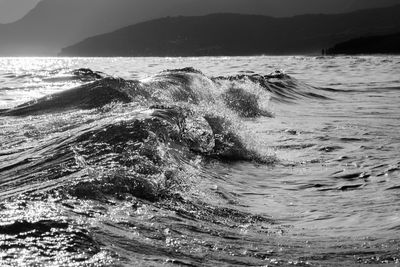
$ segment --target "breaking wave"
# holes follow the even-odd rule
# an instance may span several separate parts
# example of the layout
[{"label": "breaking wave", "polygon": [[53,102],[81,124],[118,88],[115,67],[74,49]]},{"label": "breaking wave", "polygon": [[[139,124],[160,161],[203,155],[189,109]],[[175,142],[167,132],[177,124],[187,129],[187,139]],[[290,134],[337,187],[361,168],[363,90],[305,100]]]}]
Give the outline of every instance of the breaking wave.
[{"label": "breaking wave", "polygon": [[[0,211],[4,217],[0,229],[0,233],[9,236],[7,243],[2,245],[2,249],[15,251],[2,260],[12,263],[14,258],[24,254],[30,245],[37,246],[38,250],[27,260],[28,264],[37,264],[36,256],[43,262],[43,257],[53,264],[61,253],[41,250],[45,243],[55,247],[57,243],[65,244],[64,259],[87,264],[106,264],[113,253],[103,251],[100,239],[104,238],[104,224],[100,230],[90,226],[91,231],[97,233],[94,237],[82,228],[92,216],[111,216],[109,203],[136,203],[137,207],[149,205],[154,209],[172,212],[188,220],[208,220],[224,226],[252,223],[258,232],[262,224],[273,224],[273,220],[233,209],[210,206],[202,197],[198,198],[195,194],[212,194],[207,192],[199,193],[196,189],[202,181],[215,179],[204,167],[214,161],[223,162],[248,161],[257,164],[273,164],[277,161],[273,154],[265,154],[257,148],[257,139],[249,135],[241,122],[260,116],[273,116],[268,109],[269,101],[292,103],[308,98],[329,99],[317,93],[317,89],[280,72],[267,75],[243,75],[228,77],[207,77],[201,72],[192,68],[165,71],[144,80],[128,80],[112,77],[87,69],[80,69],[72,72],[72,76],[86,83],[75,88],[34,100],[10,109],[1,111],[0,116],[12,116],[16,124],[23,123],[23,128],[13,134],[22,141],[6,143],[0,155],[0,174],[3,178],[0,182],[0,198],[7,203]],[[54,199],[58,208],[44,216],[15,219],[6,212],[11,204],[6,201],[18,198],[22,206],[14,209],[22,214],[27,204],[34,200],[45,205],[40,208],[46,210],[49,199]],[[76,212],[86,201],[91,201],[89,211]],[[225,229],[221,231],[226,238],[237,239]],[[96,203],[103,203],[107,208],[96,212]],[[164,231],[161,238],[167,238],[169,229]],[[32,244],[21,245],[28,238]],[[145,234],[152,228],[143,226]],[[265,256],[253,254],[254,259]],[[158,255],[170,254],[158,251]],[[72,219],[61,219],[70,215]],[[231,198],[225,194],[224,199]]]},{"label": "breaking wave", "polygon": [[[71,89],[44,97],[1,112],[2,116],[32,116],[37,124],[32,124],[24,136],[40,142],[34,146],[26,148],[22,151],[10,149],[1,155],[0,173],[5,177],[0,184],[3,189],[2,197],[24,192],[24,185],[31,190],[36,187],[29,182],[47,181],[36,185],[39,190],[44,186],[54,188],[48,184],[59,185],[60,179],[70,184],[68,193],[81,197],[98,199],[108,195],[122,195],[127,194],[153,201],[171,193],[168,188],[176,186],[178,178],[187,174],[183,167],[195,162],[197,157],[227,161],[251,161],[261,163],[272,163],[276,160],[273,155],[264,155],[257,150],[254,137],[250,139],[242,125],[241,120],[262,116],[273,116],[268,110],[268,103],[271,97],[277,101],[291,102],[305,97],[323,99],[327,98],[314,92],[315,88],[304,84],[282,73],[278,72],[268,75],[246,75],[209,78],[199,71],[192,68],[167,70],[144,80],[126,80],[118,78],[108,77],[88,69],[79,69],[71,72],[82,80],[91,79],[96,80]],[[80,178],[71,180],[71,176]],[[9,187],[13,190],[4,190]],[[47,124],[42,122],[51,121]]]},{"label": "breaking wave", "polygon": [[177,103],[184,105],[197,105],[214,104],[221,102],[241,116],[248,117],[254,117],[264,115],[269,115],[267,108],[269,100],[281,102],[294,102],[301,98],[329,99],[327,97],[316,93],[317,88],[305,84],[285,74],[278,72],[264,76],[255,74],[251,75],[241,75],[226,77],[215,77],[209,78],[199,71],[192,68],[185,69],[169,70],[162,72],[155,76],[144,80],[127,80],[111,77],[105,77],[100,73],[87,69],[79,69],[72,72],[79,80],[95,80],[95,81],[72,89],[31,101],[11,109],[2,112],[1,115],[19,116],[39,114],[70,109],[88,109],[99,108],[108,104],[117,102],[126,103],[133,103],[143,107],[158,104],[164,104],[169,105]]}]

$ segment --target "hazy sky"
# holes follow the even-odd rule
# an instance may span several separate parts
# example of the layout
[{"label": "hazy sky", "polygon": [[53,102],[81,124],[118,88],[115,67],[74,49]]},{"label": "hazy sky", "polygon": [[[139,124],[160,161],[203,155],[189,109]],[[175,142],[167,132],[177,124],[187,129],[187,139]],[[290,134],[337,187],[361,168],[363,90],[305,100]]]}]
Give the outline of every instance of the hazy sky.
[{"label": "hazy sky", "polygon": [[[277,9],[275,10],[285,9],[290,16],[290,13],[298,14],[301,9],[307,12],[325,12],[330,10],[338,12],[347,11],[345,9],[353,6],[356,8],[354,9],[377,6],[384,6],[384,2],[400,3],[400,0],[300,0],[284,1],[284,3],[280,0],[257,0],[261,1],[269,2],[270,7]],[[6,23],[16,21],[22,17],[37,4],[41,0],[0,0],[0,23]],[[110,0],[110,4],[112,4],[113,0]],[[246,0],[242,1],[246,4]],[[341,7],[344,10],[340,10]],[[376,3],[372,5],[371,3]]]},{"label": "hazy sky", "polygon": [[39,2],[41,0],[0,0],[0,23],[12,22],[13,21],[17,20],[23,16]]}]

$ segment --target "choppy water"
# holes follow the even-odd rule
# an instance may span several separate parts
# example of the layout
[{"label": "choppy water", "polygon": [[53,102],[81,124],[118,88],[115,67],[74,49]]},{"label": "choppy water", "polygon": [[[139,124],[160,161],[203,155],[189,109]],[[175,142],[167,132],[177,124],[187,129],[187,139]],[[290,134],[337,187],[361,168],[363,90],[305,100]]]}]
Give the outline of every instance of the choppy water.
[{"label": "choppy water", "polygon": [[249,57],[227,58],[110,58],[106,59],[16,58],[0,58],[0,266],[107,266],[112,265],[267,266],[328,266],[368,264],[399,264],[400,244],[400,57]]}]

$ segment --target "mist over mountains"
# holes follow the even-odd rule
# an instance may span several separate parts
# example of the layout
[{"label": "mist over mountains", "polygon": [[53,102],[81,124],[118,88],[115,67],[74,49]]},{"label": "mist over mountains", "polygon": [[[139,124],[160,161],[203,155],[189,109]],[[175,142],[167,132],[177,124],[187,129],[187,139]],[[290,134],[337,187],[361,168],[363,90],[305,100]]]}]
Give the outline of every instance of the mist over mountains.
[{"label": "mist over mountains", "polygon": [[23,18],[13,23],[5,24],[0,24],[0,55],[15,55],[19,56],[30,55],[57,55],[62,48],[73,44],[92,36],[109,32],[137,23],[168,16],[196,16],[214,13],[232,13],[266,15],[278,17],[310,13],[337,13],[346,12],[357,9],[389,5],[400,2],[397,0],[304,0],[300,1],[288,0],[111,0],[43,0]]}]

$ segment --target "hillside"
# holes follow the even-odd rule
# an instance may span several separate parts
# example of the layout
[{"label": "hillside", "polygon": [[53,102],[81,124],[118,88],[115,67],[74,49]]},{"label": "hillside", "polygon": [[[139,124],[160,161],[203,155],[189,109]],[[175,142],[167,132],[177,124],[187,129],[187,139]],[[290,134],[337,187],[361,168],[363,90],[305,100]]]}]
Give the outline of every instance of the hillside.
[{"label": "hillside", "polygon": [[400,32],[395,34],[374,36],[370,36],[353,39],[348,41],[337,44],[331,48],[327,49],[326,53],[331,55],[340,54],[346,54],[350,55],[361,54],[400,54]]},{"label": "hillside", "polygon": [[180,15],[191,16],[222,12],[280,16],[288,16],[309,13],[337,13],[369,7],[386,6],[400,1],[400,0],[304,0],[300,1],[286,0],[42,0],[37,6],[21,19],[13,23],[0,25],[0,55],[56,55],[61,48],[83,40],[88,37],[116,30],[122,27],[145,21],[167,16],[175,16]]},{"label": "hillside", "polygon": [[400,28],[400,5],[395,7],[366,10],[337,15],[305,15],[288,18],[277,18],[253,15],[224,14],[190,17],[169,17],[137,24],[109,33],[89,38],[77,44],[63,49],[60,55],[67,56],[193,56],[216,55],[245,55],[270,54],[319,53],[322,48],[331,46],[336,43],[362,36],[397,32]]}]

